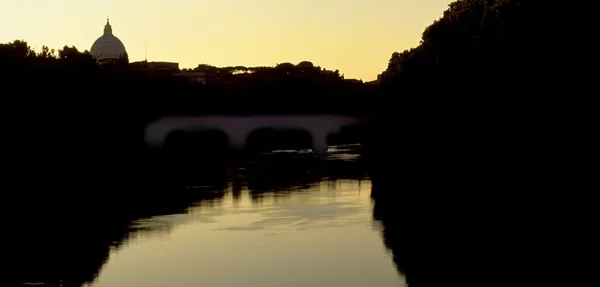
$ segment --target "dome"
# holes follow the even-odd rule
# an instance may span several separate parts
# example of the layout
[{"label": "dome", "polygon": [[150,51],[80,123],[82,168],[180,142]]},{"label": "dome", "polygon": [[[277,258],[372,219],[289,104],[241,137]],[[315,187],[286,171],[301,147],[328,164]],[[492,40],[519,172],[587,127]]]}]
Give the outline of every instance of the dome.
[{"label": "dome", "polygon": [[112,33],[112,28],[108,20],[104,29],[104,34],[95,41],[92,46],[90,51],[93,57],[98,60],[111,59],[118,59],[124,56],[126,52],[124,44],[116,37]]}]

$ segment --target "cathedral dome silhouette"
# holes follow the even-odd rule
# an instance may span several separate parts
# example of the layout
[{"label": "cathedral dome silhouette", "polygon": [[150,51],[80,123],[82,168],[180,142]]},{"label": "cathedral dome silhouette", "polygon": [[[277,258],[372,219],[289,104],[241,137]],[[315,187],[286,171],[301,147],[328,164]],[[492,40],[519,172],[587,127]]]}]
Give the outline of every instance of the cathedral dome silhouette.
[{"label": "cathedral dome silhouette", "polygon": [[90,51],[93,57],[97,60],[119,59],[126,56],[126,50],[124,44],[117,37],[113,35],[111,26],[108,19],[104,29],[104,34],[95,41],[92,46]]}]

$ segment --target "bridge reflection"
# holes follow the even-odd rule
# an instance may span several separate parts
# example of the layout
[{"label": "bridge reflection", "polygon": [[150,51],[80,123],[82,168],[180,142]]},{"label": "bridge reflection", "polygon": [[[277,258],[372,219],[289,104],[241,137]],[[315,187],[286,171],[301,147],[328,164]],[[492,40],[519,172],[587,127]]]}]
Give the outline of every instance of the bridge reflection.
[{"label": "bridge reflection", "polygon": [[[213,184],[205,180],[220,181],[231,181],[250,176],[254,178],[260,178],[267,174],[276,173],[275,178],[283,179],[287,178],[291,180],[299,177],[309,177],[318,174],[317,170],[324,170],[333,177],[349,173],[364,172],[364,168],[355,168],[363,163],[359,160],[354,165],[349,160],[358,158],[362,149],[360,144],[356,143],[360,136],[360,131],[344,130],[340,133],[331,135],[329,140],[333,143],[344,143],[348,142],[352,144],[333,145],[325,156],[311,152],[311,135],[304,131],[294,130],[286,130],[276,131],[268,129],[259,129],[250,134],[246,148],[242,150],[235,150],[228,143],[228,137],[224,132],[217,130],[205,130],[196,132],[182,131],[174,131],[166,137],[164,145],[154,153],[158,156],[158,161],[152,162],[145,166],[147,172],[153,174],[152,181],[161,180],[167,184],[171,183],[187,186]],[[293,158],[293,165],[289,162]]]},{"label": "bridge reflection", "polygon": [[[213,170],[207,174],[187,174],[187,182],[192,184],[174,185],[170,192],[128,192],[120,188],[118,182],[113,182],[118,192],[107,192],[108,196],[94,191],[85,194],[92,200],[82,201],[80,196],[72,200],[56,191],[57,197],[45,197],[42,203],[34,196],[20,199],[7,208],[13,215],[5,230],[12,251],[3,257],[8,268],[7,276],[2,279],[4,286],[18,286],[23,283],[43,283],[47,286],[82,286],[95,280],[111,252],[120,248],[133,238],[148,232],[166,232],[174,226],[131,226],[132,221],[162,215],[186,213],[193,206],[219,206],[227,193],[239,200],[247,192],[253,202],[259,203],[263,198],[272,196],[283,197],[290,195],[289,190],[301,190],[322,180],[363,179],[368,175],[359,160],[347,158],[360,153],[357,147],[341,146],[328,157],[312,157],[305,154],[280,152],[264,154],[254,157],[248,162]],[[81,192],[85,193],[86,189],[82,187]]]}]

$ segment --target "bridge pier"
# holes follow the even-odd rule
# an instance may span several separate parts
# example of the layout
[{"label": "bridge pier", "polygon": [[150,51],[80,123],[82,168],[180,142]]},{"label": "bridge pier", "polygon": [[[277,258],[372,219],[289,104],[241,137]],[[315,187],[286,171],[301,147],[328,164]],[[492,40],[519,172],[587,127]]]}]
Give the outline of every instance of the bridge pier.
[{"label": "bridge pier", "polygon": [[326,155],[328,151],[328,148],[327,135],[322,133],[313,133],[312,136],[312,151],[317,154],[322,155]]},{"label": "bridge pier", "polygon": [[245,132],[228,132],[227,134],[229,139],[229,143],[232,148],[236,150],[241,150],[245,148],[247,141],[249,133]]}]

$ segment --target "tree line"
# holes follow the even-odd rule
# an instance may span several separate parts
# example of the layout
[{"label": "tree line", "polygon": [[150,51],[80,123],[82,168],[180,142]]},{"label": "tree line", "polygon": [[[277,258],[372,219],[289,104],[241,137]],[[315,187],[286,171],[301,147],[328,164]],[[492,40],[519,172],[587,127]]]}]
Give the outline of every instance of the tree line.
[{"label": "tree line", "polygon": [[[555,190],[565,178],[561,165],[570,167],[574,164],[564,164],[561,153],[571,153],[572,149],[564,143],[574,138],[561,134],[560,127],[568,124],[555,121],[569,109],[554,105],[571,96],[571,90],[560,92],[555,74],[563,73],[562,53],[549,58],[547,52],[558,39],[546,38],[551,22],[538,17],[551,2],[519,0],[461,0],[452,2],[443,15],[424,30],[419,46],[391,55],[387,69],[378,77],[379,88],[377,109],[380,120],[371,128],[370,147],[372,195],[375,199],[375,212],[385,222],[384,239],[394,256],[394,261],[411,286],[438,286],[438,280],[448,274],[456,281],[464,284],[479,283],[502,277],[514,280],[515,276],[485,271],[485,276],[474,276],[472,271],[478,267],[465,262],[481,262],[480,258],[468,254],[483,254],[495,262],[516,254],[506,250],[520,250],[529,244],[505,238],[529,236],[525,225],[529,224],[530,213],[541,214],[533,220],[542,225],[546,223],[537,206],[546,196],[541,194],[546,190]],[[510,242],[498,249],[495,240]],[[453,258],[468,258],[459,262]]]},{"label": "tree line", "polygon": [[[469,167],[480,166],[484,157],[488,163],[496,162],[497,168],[506,161],[527,150],[532,154],[531,145],[533,135],[538,134],[545,119],[536,117],[541,105],[555,97],[556,93],[545,94],[555,83],[548,82],[548,75],[555,71],[547,69],[544,47],[549,39],[542,39],[543,22],[536,18],[534,13],[539,4],[524,0],[459,0],[451,3],[440,18],[424,29],[419,46],[392,54],[387,69],[378,76],[378,91],[375,109],[380,119],[371,129],[370,141],[378,147],[394,141],[389,131],[402,130],[404,140],[401,144],[404,150],[410,151],[402,160],[405,164],[405,172],[415,180],[428,174],[432,176],[442,170],[458,172],[461,164],[465,164],[464,174],[476,174],[484,170],[472,171]],[[386,170],[382,167],[380,174],[393,173],[383,177],[393,179],[397,170]],[[394,160],[392,155],[386,154],[373,157],[379,159]],[[381,148],[372,148],[373,153],[384,152]],[[532,119],[540,121],[535,125]]]},{"label": "tree line", "polygon": [[11,101],[26,100],[27,104],[47,102],[52,103],[67,101],[87,106],[86,101],[112,108],[120,107],[130,111],[158,114],[197,113],[354,113],[375,112],[393,114],[405,107],[426,102],[433,97],[443,104],[464,102],[467,94],[475,100],[491,99],[500,95],[499,103],[503,103],[523,92],[531,92],[540,86],[542,70],[538,32],[542,25],[532,20],[533,3],[529,1],[515,0],[461,0],[451,3],[442,16],[423,31],[420,43],[417,47],[392,54],[386,70],[381,73],[374,84],[344,78],[339,71],[323,69],[307,61],[296,64],[282,63],[272,67],[218,67],[202,64],[182,72],[206,72],[208,85],[196,85],[169,74],[145,73],[129,68],[125,65],[109,68],[99,68],[89,52],[66,46],[56,51],[45,46],[37,53],[22,40],[0,45],[0,61],[9,87],[26,95],[25,97],[11,97]]},{"label": "tree line", "polygon": [[513,86],[525,85],[529,75],[539,67],[539,40],[535,35],[540,32],[531,17],[534,7],[532,1],[512,0],[462,0],[451,3],[441,18],[437,20],[423,31],[419,46],[392,55],[387,68],[378,78],[381,83],[394,90],[398,89],[401,84],[427,91],[440,90],[434,86],[423,86],[424,81],[443,84],[443,90],[471,92],[483,88],[490,92],[490,85],[500,82]]},{"label": "tree line", "polygon": [[127,64],[128,60],[124,59],[116,64],[99,66],[88,51],[81,51],[74,47],[65,47],[57,51],[44,46],[37,53],[24,41],[16,41],[0,45],[0,62],[8,77],[6,82],[28,95],[28,101],[48,101],[49,105],[57,101],[93,102],[114,109],[118,105],[131,113],[166,114],[249,114],[328,113],[343,113],[348,114],[363,113],[374,87],[357,80],[347,79],[337,71],[328,70],[305,61],[298,64],[282,63],[272,67],[220,67],[201,65],[193,69],[185,69],[180,72],[203,72],[207,79],[206,85],[195,84],[182,77],[175,76],[172,71],[150,71],[138,69]]},{"label": "tree line", "polygon": [[[545,61],[539,52],[542,42],[538,34],[541,24],[532,19],[534,7],[531,1],[517,0],[460,0],[451,3],[442,16],[423,31],[420,44],[416,47],[392,54],[387,69],[380,74],[375,84],[346,79],[339,72],[321,68],[307,61],[296,64],[282,63],[272,67],[216,67],[209,65],[199,65],[190,71],[206,73],[209,80],[206,85],[194,84],[168,73],[148,73],[131,68],[126,64],[99,68],[89,52],[66,46],[57,51],[44,47],[37,53],[22,40],[0,45],[0,61],[4,70],[5,90],[21,95],[4,97],[8,114],[45,115],[45,119],[59,120],[68,116],[87,119],[86,123],[93,123],[95,118],[119,118],[135,119],[137,126],[158,116],[172,114],[281,113],[376,113],[381,120],[373,128],[372,141],[385,142],[386,131],[397,129],[399,120],[406,124],[416,138],[426,138],[432,134],[418,134],[428,128],[435,130],[446,124],[484,130],[499,124],[493,121],[474,120],[498,116],[505,109],[530,105],[537,88],[551,85],[542,82],[548,73],[539,62]],[[473,126],[485,123],[489,127]]]}]

